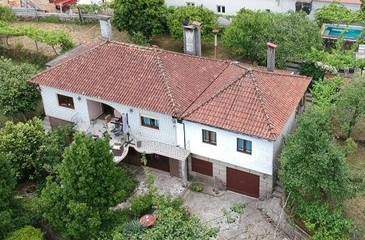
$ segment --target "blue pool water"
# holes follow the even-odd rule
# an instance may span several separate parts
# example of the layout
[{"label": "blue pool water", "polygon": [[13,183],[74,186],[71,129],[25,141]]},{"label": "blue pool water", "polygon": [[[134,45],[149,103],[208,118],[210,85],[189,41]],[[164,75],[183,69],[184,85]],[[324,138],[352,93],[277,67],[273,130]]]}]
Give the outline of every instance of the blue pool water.
[{"label": "blue pool water", "polygon": [[360,38],[364,30],[357,27],[355,28],[351,28],[351,26],[346,27],[334,26],[326,26],[323,32],[323,36],[325,37],[334,38],[338,38],[343,36],[345,40],[356,40]]}]

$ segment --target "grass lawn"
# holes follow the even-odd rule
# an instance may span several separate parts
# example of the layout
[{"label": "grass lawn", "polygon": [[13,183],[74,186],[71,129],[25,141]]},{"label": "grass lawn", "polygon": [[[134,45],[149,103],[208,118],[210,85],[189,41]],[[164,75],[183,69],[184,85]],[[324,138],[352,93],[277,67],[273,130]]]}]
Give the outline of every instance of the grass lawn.
[{"label": "grass lawn", "polygon": [[359,231],[359,239],[365,239],[365,144],[363,143],[358,145],[357,151],[348,159],[348,162],[352,179],[356,188],[356,194],[353,198],[349,199],[345,202],[345,208],[346,214],[353,222],[356,227]]}]

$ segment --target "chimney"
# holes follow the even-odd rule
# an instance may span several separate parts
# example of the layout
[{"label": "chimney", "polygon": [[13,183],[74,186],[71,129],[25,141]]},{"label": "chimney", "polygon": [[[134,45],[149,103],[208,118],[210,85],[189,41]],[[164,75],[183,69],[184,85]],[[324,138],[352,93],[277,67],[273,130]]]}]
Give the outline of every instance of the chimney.
[{"label": "chimney", "polygon": [[184,53],[197,56],[201,56],[201,23],[195,21],[191,23],[193,24],[183,26],[184,34]]},{"label": "chimney", "polygon": [[273,72],[275,69],[275,53],[277,46],[276,44],[268,42],[267,45],[267,70],[271,72]]},{"label": "chimney", "polygon": [[99,20],[100,24],[101,36],[104,40],[106,40],[110,41],[112,38],[112,34],[111,17],[106,15],[105,16],[101,16]]}]

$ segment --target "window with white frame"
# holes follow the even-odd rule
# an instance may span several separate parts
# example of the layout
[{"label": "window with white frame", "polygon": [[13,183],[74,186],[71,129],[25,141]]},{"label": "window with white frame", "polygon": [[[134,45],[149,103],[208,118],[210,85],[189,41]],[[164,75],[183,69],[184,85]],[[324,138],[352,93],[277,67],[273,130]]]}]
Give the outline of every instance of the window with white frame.
[{"label": "window with white frame", "polygon": [[237,151],[249,154],[252,154],[252,141],[247,140],[239,138],[237,138]]},{"label": "window with white frame", "polygon": [[220,13],[225,13],[225,6],[223,5],[217,5],[217,12]]},{"label": "window with white frame", "polygon": [[202,140],[205,144],[206,143],[210,144],[215,145],[217,144],[216,133],[216,132],[211,131],[203,129],[202,130]]},{"label": "window with white frame", "polygon": [[153,128],[155,129],[159,129],[159,121],[156,119],[144,116],[141,116],[141,125],[147,127]]}]

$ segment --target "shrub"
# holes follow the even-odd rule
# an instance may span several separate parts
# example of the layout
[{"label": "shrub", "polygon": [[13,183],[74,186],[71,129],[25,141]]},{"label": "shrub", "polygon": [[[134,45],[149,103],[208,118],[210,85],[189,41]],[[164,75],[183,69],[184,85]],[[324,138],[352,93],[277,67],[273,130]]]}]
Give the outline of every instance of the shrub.
[{"label": "shrub", "polygon": [[345,218],[342,212],[338,209],[332,210],[328,207],[318,202],[312,203],[307,203],[301,206],[299,210],[299,215],[303,220],[307,229],[313,234],[312,239],[317,240],[342,240],[349,239],[352,228],[352,224],[347,220]]},{"label": "shrub", "polygon": [[166,17],[167,11],[163,0],[116,0],[114,3],[114,16],[113,20],[114,24],[119,31],[127,31],[131,35],[138,33],[143,34],[146,39],[150,39],[153,34],[164,32],[166,28]]},{"label": "shrub", "polygon": [[212,38],[213,36],[212,32],[217,26],[217,21],[218,17],[215,13],[208,9],[201,7],[195,7],[190,6],[186,7],[179,7],[175,9],[169,14],[168,19],[168,25],[172,36],[177,39],[183,39],[183,24],[190,24],[194,21],[199,21],[202,25],[202,37],[207,38]]},{"label": "shrub", "polygon": [[267,53],[267,42],[272,42],[278,45],[276,56],[276,64],[278,68],[284,68],[287,61],[299,61],[304,59],[305,54],[313,48],[322,48],[322,41],[320,35],[319,27],[308,19],[304,13],[272,13],[257,11],[242,10],[233,20],[232,24],[226,29],[223,35],[223,43],[226,48],[231,48],[234,54],[241,58],[247,58],[251,61],[262,65],[266,65]]},{"label": "shrub", "polygon": [[15,21],[16,19],[16,17],[14,13],[11,8],[0,6],[0,21],[11,22],[11,21]]},{"label": "shrub", "polygon": [[125,239],[142,239],[141,237],[144,232],[145,232],[145,228],[141,225],[138,219],[133,219],[125,225],[123,232],[123,236],[127,238]]},{"label": "shrub", "polygon": [[10,236],[5,239],[7,240],[42,240],[44,239],[43,234],[40,229],[37,229],[31,226],[26,226],[10,234]]},{"label": "shrub", "polygon": [[330,5],[326,6],[323,7],[318,10],[315,15],[315,19],[318,24],[320,26],[325,23],[332,23],[341,24],[339,23],[347,24],[356,23],[361,21],[361,17],[360,13],[354,12],[346,7],[340,3],[331,3]]},{"label": "shrub", "polygon": [[192,184],[191,182],[190,189],[193,191],[198,192],[202,192],[204,189],[204,185],[201,183],[197,182],[193,182]]},{"label": "shrub", "polygon": [[343,86],[344,80],[339,77],[331,79],[327,79],[315,82],[313,86],[311,91],[313,99],[313,103],[317,106],[322,107],[324,108],[329,107],[335,102],[337,93],[341,90],[339,89]]},{"label": "shrub", "polygon": [[145,195],[134,198],[131,202],[131,211],[132,215],[136,217],[140,217],[148,213],[152,210],[153,204],[152,194],[147,194]]}]

